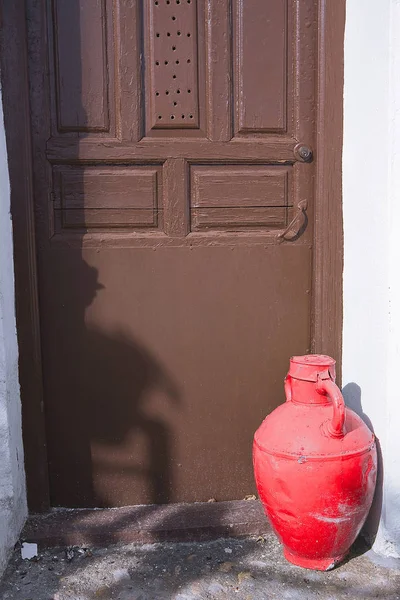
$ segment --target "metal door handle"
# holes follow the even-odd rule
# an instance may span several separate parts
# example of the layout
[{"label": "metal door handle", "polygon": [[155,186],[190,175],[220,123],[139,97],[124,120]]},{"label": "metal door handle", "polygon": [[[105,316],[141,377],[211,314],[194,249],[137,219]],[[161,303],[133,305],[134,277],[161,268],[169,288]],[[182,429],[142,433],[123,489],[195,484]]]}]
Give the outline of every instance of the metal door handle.
[{"label": "metal door handle", "polygon": [[[308,204],[307,199],[300,201],[297,206],[297,211],[291,222],[289,224],[284,231],[278,234],[278,238],[284,238],[292,229],[302,216],[306,218],[306,212]],[[297,235],[299,233],[300,229],[297,231]]]}]

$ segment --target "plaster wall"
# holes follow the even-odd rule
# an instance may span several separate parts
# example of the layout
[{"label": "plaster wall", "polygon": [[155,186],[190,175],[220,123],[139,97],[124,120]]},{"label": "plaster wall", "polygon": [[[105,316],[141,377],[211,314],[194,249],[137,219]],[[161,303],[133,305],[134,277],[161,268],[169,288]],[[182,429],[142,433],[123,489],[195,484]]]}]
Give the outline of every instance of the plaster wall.
[{"label": "plaster wall", "polygon": [[400,0],[347,0],[344,57],[344,117],[343,172],[344,262],[343,385],[345,400],[371,424],[379,440],[382,454],[381,472],[384,478],[379,483],[378,495],[382,494],[382,514],[373,550],[388,556],[398,557],[400,552],[400,389],[398,381],[400,366],[400,246],[398,233],[400,215]]},{"label": "plaster wall", "polygon": [[4,568],[11,550],[17,540],[27,514],[24,466],[21,425],[20,395],[18,377],[18,355],[15,314],[13,256],[12,227],[10,213],[10,192],[2,105],[0,92],[0,575]]}]

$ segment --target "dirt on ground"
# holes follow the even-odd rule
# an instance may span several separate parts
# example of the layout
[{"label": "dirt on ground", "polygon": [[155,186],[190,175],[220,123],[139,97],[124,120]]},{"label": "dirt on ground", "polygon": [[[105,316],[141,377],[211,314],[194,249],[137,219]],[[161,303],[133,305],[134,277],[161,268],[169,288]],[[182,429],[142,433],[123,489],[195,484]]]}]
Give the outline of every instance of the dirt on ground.
[{"label": "dirt on ground", "polygon": [[262,600],[275,599],[310,600],[373,599],[400,600],[400,567],[397,560],[386,561],[369,552],[362,555],[360,548],[354,550],[347,561],[330,572],[319,572],[301,569],[290,564],[283,558],[280,545],[272,534],[264,538],[224,539],[201,543],[170,543],[117,545],[107,548],[67,548],[45,550],[31,560],[21,559],[21,548],[16,548],[0,587],[0,599],[5,600],[190,600],[198,599],[207,600],[233,599],[244,600]]}]

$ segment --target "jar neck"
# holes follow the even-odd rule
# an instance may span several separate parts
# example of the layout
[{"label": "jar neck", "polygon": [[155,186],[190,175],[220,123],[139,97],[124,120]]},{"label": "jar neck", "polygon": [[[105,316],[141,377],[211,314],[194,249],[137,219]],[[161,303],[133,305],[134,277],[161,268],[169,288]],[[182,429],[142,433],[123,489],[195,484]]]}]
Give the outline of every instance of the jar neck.
[{"label": "jar neck", "polygon": [[292,378],[291,379],[292,402],[299,404],[305,404],[320,405],[329,404],[330,402],[327,396],[318,392],[317,391],[317,384],[314,382],[306,381],[298,379]]}]

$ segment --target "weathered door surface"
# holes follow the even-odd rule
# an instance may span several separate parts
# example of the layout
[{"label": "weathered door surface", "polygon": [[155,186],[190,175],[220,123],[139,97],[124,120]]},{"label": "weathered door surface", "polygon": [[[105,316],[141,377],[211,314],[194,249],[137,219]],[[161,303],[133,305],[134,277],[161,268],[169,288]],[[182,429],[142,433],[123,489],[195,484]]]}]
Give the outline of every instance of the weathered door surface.
[{"label": "weathered door surface", "polygon": [[[306,353],[310,347],[312,313],[311,290],[313,256],[314,162],[302,162],[295,149],[298,144],[314,147],[316,25],[315,0],[28,0],[28,21],[40,307],[51,500],[53,506],[115,506],[144,503],[238,499],[254,492],[251,458],[252,435],[264,416],[283,401],[283,381],[289,355]],[[309,202],[286,237],[279,236],[297,214],[299,201]]]}]

